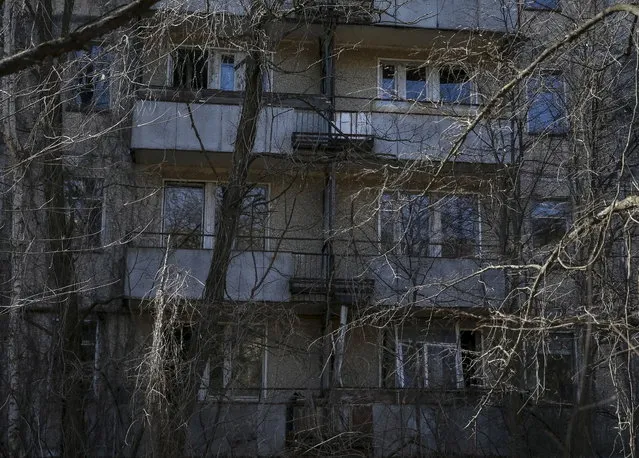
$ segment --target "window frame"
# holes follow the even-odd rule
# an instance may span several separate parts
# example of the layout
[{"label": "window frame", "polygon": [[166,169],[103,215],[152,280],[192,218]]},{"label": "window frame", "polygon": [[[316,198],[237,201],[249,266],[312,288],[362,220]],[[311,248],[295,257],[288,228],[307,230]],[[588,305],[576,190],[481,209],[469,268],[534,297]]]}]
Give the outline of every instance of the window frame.
[{"label": "window frame", "polygon": [[[527,380],[528,387],[534,391],[538,390],[542,397],[549,400],[566,404],[572,403],[579,389],[578,384],[572,379],[579,372],[578,351],[578,342],[579,334],[575,331],[558,331],[548,333],[541,343],[542,347],[531,347],[532,368],[533,372],[531,379]],[[549,392],[547,386],[546,361],[548,357],[554,355],[570,355],[571,365],[569,369],[571,381],[563,381],[570,384],[570,399],[565,399],[560,392]],[[557,351],[553,348],[552,343],[557,340],[570,341],[570,347],[565,351]]]},{"label": "window frame", "polygon": [[[434,66],[424,65],[424,60],[406,59],[399,60],[391,58],[377,58],[377,100],[389,102],[395,101],[416,102],[425,103],[423,102],[440,103],[450,105],[471,106],[477,104],[475,84],[472,79],[467,80],[470,86],[470,94],[467,101],[454,101],[442,100],[441,95],[441,71],[445,69],[459,69],[464,70],[462,67],[453,65]],[[425,69],[426,75],[425,85],[426,93],[425,97],[421,98],[409,98],[406,96],[407,90],[407,69],[412,66]],[[391,65],[395,67],[394,76],[394,94],[388,95],[383,87],[383,67],[386,65]]]},{"label": "window frame", "polygon": [[211,368],[213,357],[208,359],[204,368],[198,393],[198,401],[214,400],[219,401],[224,400],[254,402],[265,399],[267,395],[268,355],[268,333],[266,325],[255,326],[255,330],[254,335],[248,337],[256,337],[261,348],[260,361],[260,386],[255,388],[256,394],[236,394],[232,386],[233,368],[232,354],[234,350],[232,339],[236,333],[233,331],[236,324],[224,323],[219,323],[223,337],[222,346],[222,354],[220,359],[222,374],[222,388],[217,388],[211,387]]},{"label": "window frame", "polygon": [[[166,240],[167,234],[165,224],[165,211],[166,189],[172,185],[178,185],[182,184],[186,186],[197,184],[202,184],[204,202],[203,202],[201,242],[200,247],[191,249],[213,249],[216,237],[216,225],[218,208],[219,202],[217,197],[219,189],[227,183],[218,181],[187,180],[177,179],[164,179],[162,184],[161,215],[161,222],[162,246],[166,247]],[[271,197],[271,187],[269,183],[260,182],[251,184],[251,189],[258,188],[264,189],[266,210],[265,225],[263,233],[264,242],[262,250],[238,250],[243,252],[258,251],[267,252],[270,248],[270,230],[271,206],[270,195]],[[233,245],[233,250],[237,250],[237,242],[235,239]]]},{"label": "window frame", "polygon": [[[563,220],[564,232],[557,240],[562,239],[570,230],[572,224],[571,205],[568,198],[554,197],[556,198],[550,198],[544,199],[542,198],[533,200],[530,215],[530,230],[532,247],[536,249],[543,248],[555,242],[551,241],[543,244],[538,244],[535,235],[535,221],[542,220]],[[549,216],[535,217],[534,214],[537,207],[546,203],[552,203],[563,206],[565,210],[564,216],[555,217]]]},{"label": "window frame", "polygon": [[[112,54],[106,51],[104,45],[97,43],[89,43],[86,48],[75,51],[71,53],[74,60],[72,68],[74,72],[72,76],[73,85],[71,91],[73,95],[72,100],[72,109],[82,111],[105,112],[111,110],[111,82],[112,74],[111,69],[113,62]],[[91,99],[88,103],[82,102],[81,98],[82,88],[86,85],[80,82],[80,78],[91,78],[93,87]],[[94,70],[90,76],[86,70],[88,64],[94,65]],[[99,91],[97,87],[100,81],[104,81],[105,87]],[[100,73],[103,77],[96,82],[95,78],[100,76]],[[99,102],[103,95],[106,100]]]},{"label": "window frame", "polygon": [[[438,341],[427,336],[421,336],[417,338],[400,338],[399,333],[399,327],[395,326],[395,336],[394,341],[395,349],[394,353],[395,365],[395,388],[400,389],[427,389],[458,390],[463,389],[465,385],[459,336],[460,332],[458,323],[456,323],[453,331],[455,335],[455,342],[444,342]],[[430,379],[428,357],[429,359],[429,347],[436,347],[445,348],[451,351],[455,359],[455,377],[454,386],[438,386]],[[417,354],[418,370],[420,374],[420,379],[415,386],[406,386],[406,377],[405,369],[408,363],[404,358],[404,352],[403,348],[406,344],[417,348]]]},{"label": "window frame", "polygon": [[[425,193],[420,191],[398,190],[397,191],[385,192],[380,193],[378,201],[377,233],[379,250],[380,254],[390,253],[403,256],[434,258],[463,259],[472,259],[481,256],[482,236],[482,217],[480,197],[478,193],[468,192],[452,194],[448,193]],[[428,252],[426,256],[412,254],[402,246],[406,245],[402,240],[406,235],[406,231],[402,232],[401,210],[402,206],[398,207],[399,218],[394,222],[392,248],[388,250],[383,244],[385,243],[382,236],[382,230],[385,224],[382,220],[384,212],[384,198],[389,195],[396,196],[406,196],[423,197],[428,199]],[[472,255],[448,256],[443,256],[445,238],[442,226],[442,221],[444,213],[440,208],[445,200],[449,198],[459,198],[472,197],[476,206],[477,220],[473,222],[475,235],[474,248]],[[395,202],[400,201],[400,205],[405,205],[401,199],[395,198]]]},{"label": "window frame", "polygon": [[[177,90],[188,90],[195,91],[208,89],[232,92],[238,92],[243,91],[245,86],[243,70],[246,53],[232,49],[226,48],[204,47],[197,45],[181,45],[168,52],[167,61],[166,80],[165,85],[169,88]],[[206,87],[199,89],[175,87],[174,82],[174,67],[175,63],[174,52],[179,49],[191,49],[195,48],[207,53],[207,82]],[[233,90],[225,89],[221,89],[220,79],[221,71],[221,59],[222,55],[232,55],[235,61],[234,66],[235,74]]]}]

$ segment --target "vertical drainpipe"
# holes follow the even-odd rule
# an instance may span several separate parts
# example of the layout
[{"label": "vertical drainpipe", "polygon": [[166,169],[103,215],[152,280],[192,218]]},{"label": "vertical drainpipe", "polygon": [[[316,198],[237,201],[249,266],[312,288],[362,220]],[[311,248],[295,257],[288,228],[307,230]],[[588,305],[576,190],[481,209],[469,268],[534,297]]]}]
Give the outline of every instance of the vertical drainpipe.
[{"label": "vertical drainpipe", "polygon": [[[332,302],[334,295],[333,281],[335,274],[335,263],[333,238],[335,231],[336,209],[336,164],[331,160],[325,169],[324,210],[324,222],[325,236],[324,251],[326,264],[324,266],[326,293],[326,303],[325,332],[331,332]],[[324,11],[324,28],[320,43],[322,70],[321,92],[326,101],[326,107],[323,113],[326,133],[330,134],[335,118],[335,90],[334,39],[337,18],[332,4],[334,0],[329,0]],[[340,327],[335,339],[326,339],[327,350],[326,355],[333,353],[332,378],[329,370],[323,372],[322,387],[341,386],[341,370],[343,357],[345,334],[348,312],[348,308],[342,304],[340,312]]]}]

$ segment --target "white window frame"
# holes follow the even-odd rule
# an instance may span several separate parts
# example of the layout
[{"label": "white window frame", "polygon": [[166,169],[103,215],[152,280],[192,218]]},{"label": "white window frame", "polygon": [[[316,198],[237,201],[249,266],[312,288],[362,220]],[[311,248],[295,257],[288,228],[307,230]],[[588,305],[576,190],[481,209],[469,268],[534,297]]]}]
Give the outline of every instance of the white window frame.
[{"label": "white window frame", "polygon": [[[477,226],[475,254],[467,258],[481,257],[482,227],[482,222],[481,203],[479,194],[471,192],[450,194],[434,193],[424,193],[419,191],[403,190],[398,191],[384,192],[380,194],[378,202],[378,214],[377,223],[378,241],[380,253],[385,253],[382,243],[382,215],[384,211],[382,208],[384,196],[387,195],[397,196],[394,201],[401,200],[397,198],[402,195],[406,196],[425,197],[429,199],[428,207],[429,211],[428,220],[429,226],[428,257],[442,257],[443,234],[442,227],[442,211],[438,210],[439,202],[447,197],[464,197],[469,196],[475,199],[477,207]],[[401,249],[402,243],[401,239],[406,235],[402,233],[400,218],[395,223],[393,232],[394,238],[393,242],[394,246],[393,253],[399,255],[407,255],[405,251]]]},{"label": "white window frame", "polygon": [[[231,49],[202,47],[195,45],[181,45],[176,48],[185,49],[199,49],[208,53],[207,67],[208,77],[207,85],[206,89],[215,89],[220,90],[221,58],[222,55],[230,55],[234,56],[235,74],[234,87],[233,91],[240,91],[244,90],[244,61],[246,57],[246,53]],[[172,53],[169,51],[167,60],[166,83],[166,87],[174,87],[173,77],[174,73],[174,59]]]},{"label": "white window frame", "polygon": [[[192,184],[202,184],[204,191],[204,200],[203,219],[202,226],[203,230],[202,239],[202,249],[213,249],[215,241],[215,224],[217,217],[216,213],[217,205],[217,189],[226,184],[225,182],[217,181],[187,180],[167,178],[163,180],[162,188],[161,211],[161,234],[165,237],[165,190],[169,185]],[[270,183],[253,183],[252,188],[258,187],[264,188],[266,196],[267,214],[264,231],[264,252],[268,251],[270,247],[270,226],[271,204],[270,200],[271,192]],[[164,246],[167,241],[163,241]]]},{"label": "white window frame", "polygon": [[[424,65],[424,60],[401,60],[382,58],[378,58],[377,63],[377,98],[384,101],[434,102],[439,103],[458,104],[454,102],[442,102],[440,95],[440,70],[444,67],[439,67]],[[417,67],[424,68],[426,72],[426,97],[422,99],[410,99],[406,98],[406,73],[407,67]],[[389,98],[383,89],[383,65],[393,65],[395,68],[395,96]],[[476,104],[476,94],[474,80],[469,80],[471,87],[471,96],[468,104],[460,103],[458,105],[469,105]]]},{"label": "white window frame", "polygon": [[222,393],[214,393],[210,387],[211,360],[208,360],[203,371],[201,382],[197,397],[199,401],[204,401],[208,399],[221,401],[225,399],[237,401],[248,401],[253,402],[266,398],[268,389],[267,384],[268,356],[267,345],[268,341],[267,326],[260,326],[261,333],[260,344],[262,348],[261,359],[261,386],[255,389],[260,393],[256,395],[238,395],[233,392],[233,387],[229,386],[232,380],[233,370],[231,358],[232,348],[232,342],[228,341],[232,339],[233,325],[220,323],[224,328],[222,372],[223,384]]},{"label": "white window frame", "polygon": [[396,379],[397,388],[410,389],[415,387],[406,387],[406,375],[404,370],[407,363],[409,363],[404,361],[403,346],[408,344],[418,348],[418,368],[424,388],[431,388],[431,382],[429,380],[428,356],[430,347],[437,347],[449,349],[455,354],[455,389],[461,389],[464,385],[461,351],[459,345],[459,329],[456,324],[455,330],[457,343],[430,341],[427,339],[400,339],[396,328],[395,345]]}]

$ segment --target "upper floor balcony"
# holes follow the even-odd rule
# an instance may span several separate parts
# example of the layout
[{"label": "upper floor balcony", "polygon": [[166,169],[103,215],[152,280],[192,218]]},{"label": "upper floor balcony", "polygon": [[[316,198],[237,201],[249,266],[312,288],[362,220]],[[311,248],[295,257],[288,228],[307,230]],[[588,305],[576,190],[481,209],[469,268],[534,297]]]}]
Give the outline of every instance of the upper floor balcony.
[{"label": "upper floor balcony", "polygon": [[[275,4],[279,9],[278,13],[281,18],[298,22],[302,18],[308,22],[322,22],[330,13],[336,17],[339,24],[350,25],[370,25],[457,31],[462,30],[474,31],[478,30],[502,33],[507,33],[515,29],[517,18],[517,0],[409,0],[405,1],[389,0],[286,0],[279,4]],[[251,2],[211,0],[164,0],[159,7],[177,9],[181,11],[208,14],[215,13],[219,14],[248,15]]]},{"label": "upper floor balcony", "polygon": [[[271,238],[260,241],[246,239],[236,240],[236,247],[229,264],[226,294],[227,299],[235,301],[304,302],[325,302],[328,296],[332,302],[344,304],[411,305],[422,307],[490,307],[498,305],[504,297],[504,275],[502,270],[484,269],[495,261],[482,256],[462,257],[444,257],[445,252],[429,251],[430,255],[414,252],[380,252],[379,243],[333,240],[338,255],[328,255],[324,242],[316,239]],[[209,248],[165,248],[167,234],[146,233],[139,235],[127,248],[125,283],[125,296],[134,299],[152,299],[161,283],[165,292],[184,298],[197,300],[201,298],[209,269],[213,250]],[[164,259],[168,264],[163,270]]]},{"label": "upper floor balcony", "polygon": [[[476,113],[473,106],[448,106],[389,100],[372,100],[363,111],[337,111],[329,118],[324,109],[327,104],[318,98],[308,99],[301,95],[267,94],[265,107],[261,110],[253,153],[261,155],[284,157],[304,152],[327,151],[343,154],[342,159],[361,159],[363,154],[367,159],[426,160],[454,160],[461,162],[495,164],[507,161],[504,135],[490,131],[484,126],[469,135],[461,152],[455,159],[448,156],[452,143],[463,129],[468,117]],[[131,145],[137,163],[150,163],[201,164],[206,162],[205,154],[212,160],[215,153],[231,153],[233,149],[240,112],[241,93],[202,90],[197,93],[159,89],[147,92],[136,103],[134,109]],[[348,105],[348,98],[341,98],[342,105]]]}]

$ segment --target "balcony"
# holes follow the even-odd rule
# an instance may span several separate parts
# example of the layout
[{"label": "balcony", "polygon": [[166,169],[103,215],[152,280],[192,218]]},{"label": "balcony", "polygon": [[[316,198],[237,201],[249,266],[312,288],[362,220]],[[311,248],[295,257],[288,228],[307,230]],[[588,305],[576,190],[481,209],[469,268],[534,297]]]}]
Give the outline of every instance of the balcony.
[{"label": "balcony", "polygon": [[[388,0],[333,0],[329,1],[307,0],[285,0],[281,7],[282,17],[299,22],[301,15],[306,22],[318,22],[326,17],[327,11],[332,11],[341,24],[352,25],[372,24],[377,25],[391,25],[397,27],[450,30],[478,30],[502,33],[513,31],[516,24],[517,12],[517,0],[410,0],[406,1]],[[239,1],[205,0],[164,0],[156,7],[186,12],[223,15],[228,14],[243,16],[247,14],[248,6]]]},{"label": "balcony", "polygon": [[[377,243],[336,241],[340,246],[335,251],[341,253],[331,259],[322,252],[322,241],[315,239],[272,239],[267,245],[279,248],[255,251],[233,252],[227,279],[227,299],[238,301],[296,302],[326,302],[327,295],[334,303],[364,303],[382,305],[406,305],[446,307],[489,307],[499,304],[504,294],[504,276],[501,270],[488,270],[479,274],[474,274],[490,263],[486,259],[469,258],[413,257],[375,253]],[[132,299],[152,299],[163,281],[164,293],[188,299],[199,299],[202,295],[211,260],[212,249],[176,249],[168,251],[162,245],[163,235],[146,233],[136,237],[127,250],[125,285],[125,296]],[[166,255],[167,268],[161,269]],[[160,271],[166,272],[163,280]]]},{"label": "balcony", "polygon": [[[462,130],[467,117],[472,114],[472,108],[460,107],[449,115],[437,109],[404,102],[374,101],[366,111],[337,111],[331,123],[321,114],[326,104],[318,98],[312,106],[317,106],[318,110],[312,110],[298,97],[272,94],[261,112],[253,152],[258,155],[284,157],[310,151],[362,153],[388,159],[411,160],[445,160],[453,141]],[[131,146],[136,162],[155,164],[165,162],[186,165],[201,165],[214,158],[216,153],[232,153],[240,111],[239,92],[230,97],[218,94],[200,98],[191,97],[192,102],[183,94],[169,94],[167,90],[161,89],[144,94],[145,99],[137,101],[134,108]],[[506,159],[505,136],[494,130],[480,129],[469,136],[456,161],[476,163],[503,163]],[[343,159],[359,158],[357,154],[344,154]]]}]

